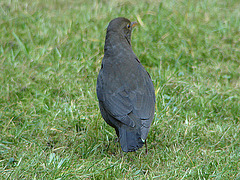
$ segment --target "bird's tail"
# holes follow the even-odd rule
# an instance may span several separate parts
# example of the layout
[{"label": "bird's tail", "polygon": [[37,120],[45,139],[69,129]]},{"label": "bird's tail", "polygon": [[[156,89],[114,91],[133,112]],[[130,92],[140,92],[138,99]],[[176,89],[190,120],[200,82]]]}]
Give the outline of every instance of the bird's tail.
[{"label": "bird's tail", "polygon": [[123,126],[119,128],[119,136],[121,147],[124,152],[130,152],[135,151],[142,147],[144,143],[141,138],[141,133],[140,128],[137,129],[129,127],[130,126],[123,125]]}]

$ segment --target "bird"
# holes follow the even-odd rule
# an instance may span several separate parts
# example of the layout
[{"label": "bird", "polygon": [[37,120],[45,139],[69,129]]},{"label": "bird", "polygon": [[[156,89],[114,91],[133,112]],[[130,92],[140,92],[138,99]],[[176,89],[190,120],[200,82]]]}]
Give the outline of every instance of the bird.
[{"label": "bird", "polygon": [[145,142],[146,148],[146,154],[147,152],[147,144],[146,140],[149,132],[150,126],[153,120],[155,111],[155,92],[152,80],[149,74],[145,69],[138,58],[132,50],[131,41],[131,35],[134,26],[138,24],[136,21],[132,22],[126,18],[122,17],[118,17],[110,21],[108,25],[105,39],[104,54],[101,65],[101,68],[98,75],[96,90],[99,103],[99,108],[102,116],[106,123],[115,129],[122,151],[127,152],[132,152],[137,150],[142,147]]}]

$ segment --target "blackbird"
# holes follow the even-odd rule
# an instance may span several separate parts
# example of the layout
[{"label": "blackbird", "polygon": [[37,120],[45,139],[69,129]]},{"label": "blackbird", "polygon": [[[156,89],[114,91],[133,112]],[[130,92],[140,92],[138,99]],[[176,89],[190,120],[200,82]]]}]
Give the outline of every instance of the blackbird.
[{"label": "blackbird", "polygon": [[142,147],[147,137],[152,120],[153,120],[155,108],[155,93],[153,84],[150,76],[134,53],[131,46],[131,35],[132,29],[138,22],[130,22],[127,18],[120,17],[113,20],[108,24],[104,49],[104,56],[102,60],[101,68],[98,76],[96,89],[99,102],[100,111],[103,118],[107,123],[114,128],[119,139],[121,147],[124,152],[128,152],[135,151]]}]

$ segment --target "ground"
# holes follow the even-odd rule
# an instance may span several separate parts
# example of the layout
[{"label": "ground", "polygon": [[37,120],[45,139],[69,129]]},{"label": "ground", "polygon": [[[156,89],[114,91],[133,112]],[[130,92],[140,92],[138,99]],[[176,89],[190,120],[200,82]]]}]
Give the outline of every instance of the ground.
[{"label": "ground", "polygon": [[[135,0],[129,1],[61,0],[57,1],[4,0],[0,1],[0,179],[155,179],[240,179],[240,27],[240,0],[219,0],[139,1]],[[156,108],[155,117],[148,138],[148,156],[143,148],[134,153],[125,153],[121,151],[114,130],[104,122],[100,114],[96,94],[96,80],[101,64],[106,28],[110,20],[120,16],[139,22],[139,26],[134,29],[132,37],[132,49],[151,76],[155,87],[156,99]]]}]

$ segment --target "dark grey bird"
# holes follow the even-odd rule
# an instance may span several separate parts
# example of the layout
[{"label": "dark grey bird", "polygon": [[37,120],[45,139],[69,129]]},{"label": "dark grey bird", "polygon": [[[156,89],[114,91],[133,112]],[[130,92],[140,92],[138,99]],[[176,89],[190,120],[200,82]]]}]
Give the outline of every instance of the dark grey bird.
[{"label": "dark grey bird", "polygon": [[134,53],[131,46],[131,35],[132,29],[136,24],[136,22],[130,22],[128,19],[121,17],[111,20],[108,26],[106,36],[104,50],[104,55],[97,81],[97,98],[98,96],[100,110],[103,118],[108,124],[114,128],[120,141],[121,147],[124,152],[128,152],[135,151],[142,147],[147,137],[152,120],[153,120],[155,108],[155,93],[153,84],[150,76]]}]

